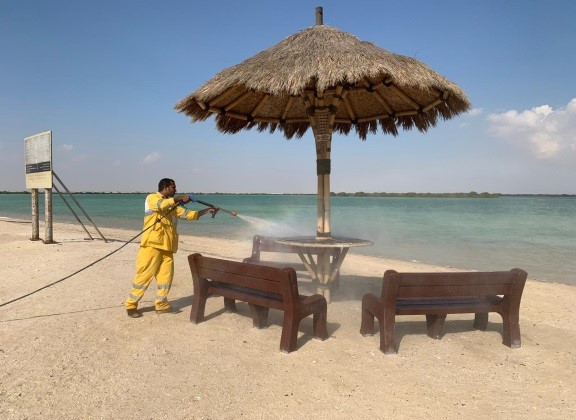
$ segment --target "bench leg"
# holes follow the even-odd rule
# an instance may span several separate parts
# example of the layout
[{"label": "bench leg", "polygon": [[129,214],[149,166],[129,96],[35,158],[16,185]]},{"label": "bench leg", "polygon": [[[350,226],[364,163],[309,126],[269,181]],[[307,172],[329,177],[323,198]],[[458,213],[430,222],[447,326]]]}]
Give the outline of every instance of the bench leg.
[{"label": "bench leg", "polygon": [[379,299],[374,294],[368,293],[363,296],[362,303],[362,316],[360,332],[363,336],[370,336],[374,335],[374,320],[375,316],[379,320],[380,343],[380,351],[386,354],[397,354],[395,335],[395,308],[388,308],[388,310],[381,308],[381,304]]},{"label": "bench leg", "polygon": [[370,336],[374,335],[374,318],[377,311],[379,302],[374,294],[365,294],[362,300],[361,319],[360,335],[365,336]]},{"label": "bench leg", "polygon": [[380,328],[380,350],[385,354],[397,354],[396,342],[395,337],[395,314],[392,313],[387,319],[386,312],[380,320],[379,318]]},{"label": "bench leg", "polygon": [[269,308],[250,304],[249,306],[251,311],[253,322],[253,327],[260,329],[266,328],[269,310]]},{"label": "bench leg", "polygon": [[199,323],[203,320],[205,311],[205,307],[207,296],[201,296],[200,293],[195,293],[193,297],[193,301],[190,316],[190,321],[195,324]]},{"label": "bench leg", "polygon": [[313,314],[313,330],[315,338],[323,341],[328,338],[327,325],[327,304],[325,303],[322,309],[314,313]]},{"label": "bench leg", "polygon": [[296,349],[298,330],[299,325],[300,321],[295,319],[293,316],[288,316],[288,314],[284,313],[284,317],[281,336],[280,349],[283,352],[289,353]]},{"label": "bench leg", "polygon": [[519,321],[519,315],[514,316],[513,314],[507,313],[502,313],[503,323],[503,344],[509,347],[514,348],[521,348],[521,339]]},{"label": "bench leg", "polygon": [[487,327],[488,319],[488,313],[476,313],[474,319],[473,328],[478,330],[485,331],[486,331]]},{"label": "bench leg", "polygon": [[238,312],[237,309],[236,304],[234,299],[230,298],[224,297],[224,304],[226,312],[230,312],[234,313]]},{"label": "bench leg", "polygon": [[426,315],[427,329],[427,333],[428,337],[435,339],[441,339],[443,327],[446,318],[446,314],[441,315]]}]

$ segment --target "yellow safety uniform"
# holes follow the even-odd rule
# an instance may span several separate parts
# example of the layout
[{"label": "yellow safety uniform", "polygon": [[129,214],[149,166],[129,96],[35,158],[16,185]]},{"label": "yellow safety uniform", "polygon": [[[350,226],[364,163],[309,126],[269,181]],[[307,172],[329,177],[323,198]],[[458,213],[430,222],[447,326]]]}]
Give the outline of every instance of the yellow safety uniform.
[{"label": "yellow safety uniform", "polygon": [[142,298],[152,279],[156,278],[157,289],[155,303],[156,310],[164,310],[170,308],[167,298],[172,282],[174,269],[173,258],[173,253],[177,252],[178,246],[178,240],[177,225],[178,219],[197,220],[200,216],[199,212],[187,209],[178,205],[173,198],[164,198],[157,192],[148,195],[145,202],[145,214],[143,228],[144,232],[141,239],[141,243],[136,262],[136,274],[134,278],[131,292],[125,303],[125,309],[137,309],[138,302]]}]

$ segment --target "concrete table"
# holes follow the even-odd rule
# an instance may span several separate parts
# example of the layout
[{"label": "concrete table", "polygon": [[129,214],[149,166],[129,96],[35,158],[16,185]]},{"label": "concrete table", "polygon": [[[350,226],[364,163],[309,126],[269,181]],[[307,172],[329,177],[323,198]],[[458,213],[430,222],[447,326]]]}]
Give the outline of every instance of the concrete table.
[{"label": "concrete table", "polygon": [[[297,253],[305,267],[311,276],[317,288],[317,293],[323,295],[329,304],[331,300],[331,291],[333,282],[337,275],[345,257],[348,251],[352,247],[356,247],[373,245],[373,242],[367,240],[342,237],[315,237],[302,236],[298,237],[286,237],[276,238],[276,242],[281,244],[293,246],[297,249]],[[318,259],[314,261],[314,255],[310,252],[313,248]]]}]

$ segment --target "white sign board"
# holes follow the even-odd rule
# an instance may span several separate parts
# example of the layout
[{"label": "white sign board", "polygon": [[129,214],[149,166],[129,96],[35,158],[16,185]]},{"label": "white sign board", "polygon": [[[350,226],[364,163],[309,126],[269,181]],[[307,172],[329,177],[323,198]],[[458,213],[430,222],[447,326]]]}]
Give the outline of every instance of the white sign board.
[{"label": "white sign board", "polygon": [[26,175],[26,188],[31,189],[43,188],[48,189],[52,188],[52,131],[47,131],[25,138],[25,153]]}]

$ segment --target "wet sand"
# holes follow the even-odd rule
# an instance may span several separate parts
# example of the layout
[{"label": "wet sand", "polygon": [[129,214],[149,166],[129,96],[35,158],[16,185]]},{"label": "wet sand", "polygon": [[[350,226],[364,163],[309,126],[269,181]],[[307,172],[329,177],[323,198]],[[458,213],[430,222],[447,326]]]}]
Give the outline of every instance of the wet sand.
[{"label": "wet sand", "polygon": [[[196,326],[188,321],[193,290],[186,256],[194,252],[238,261],[250,255],[251,242],[188,236],[180,236],[180,250],[175,257],[175,279],[169,298],[180,314],[158,315],[153,310],[153,287],[146,294],[140,306],[145,315],[139,319],[128,318],[122,304],[130,289],[138,243],[132,243],[74,276],[0,309],[0,417],[7,419],[95,419],[128,418],[192,419],[407,418],[516,418],[567,419],[576,417],[576,286],[540,282],[529,277],[522,300],[520,315],[522,348],[513,350],[501,344],[502,321],[497,314],[490,314],[487,332],[472,330],[472,315],[448,315],[442,340],[427,338],[424,316],[398,317],[399,354],[388,357],[378,351],[379,336],[363,337],[359,334],[362,294],[379,292],[384,271],[437,271],[455,269],[358,255],[352,249],[343,264],[341,285],[328,308],[329,339],[323,342],[312,339],[311,318],[302,321],[297,351],[290,354],[280,352],[281,313],[271,310],[268,329],[253,329],[248,306],[238,303],[240,314],[224,314],[221,298],[208,299],[206,321]],[[0,219],[0,245],[3,286],[0,292],[0,305],[65,277],[116,250],[138,232],[100,228],[110,242],[85,240],[86,234],[78,225],[54,224],[54,245],[31,240],[31,223]],[[300,293],[314,294],[306,274],[299,266]],[[513,267],[493,267],[499,271]]]}]

